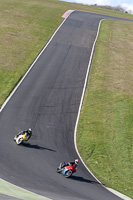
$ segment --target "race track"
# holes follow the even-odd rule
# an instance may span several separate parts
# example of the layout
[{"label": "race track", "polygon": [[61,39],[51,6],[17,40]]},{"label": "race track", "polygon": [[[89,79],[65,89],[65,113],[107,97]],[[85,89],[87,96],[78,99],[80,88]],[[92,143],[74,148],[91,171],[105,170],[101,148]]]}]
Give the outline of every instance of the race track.
[{"label": "race track", "polygon": [[[71,179],[66,179],[61,175],[56,173],[56,169],[60,162],[73,160],[78,157],[74,145],[74,131],[85,78],[92,48],[97,32],[98,26],[101,19],[110,17],[86,12],[75,11],[68,17],[45,50],[41,55],[33,67],[24,80],[0,114],[0,133],[1,137],[0,144],[0,178],[1,178],[21,187],[55,200],[120,200],[120,198],[111,193],[107,190],[92,177],[80,161],[77,172]],[[33,136],[26,145],[17,146],[12,139],[18,131],[28,129],[29,127],[33,129]]]}]

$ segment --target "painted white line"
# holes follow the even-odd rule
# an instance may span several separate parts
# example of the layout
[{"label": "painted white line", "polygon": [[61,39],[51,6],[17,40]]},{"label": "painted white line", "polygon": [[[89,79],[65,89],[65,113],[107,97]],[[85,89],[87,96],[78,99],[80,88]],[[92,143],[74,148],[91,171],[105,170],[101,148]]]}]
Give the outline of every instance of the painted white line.
[{"label": "painted white line", "polygon": [[[101,22],[105,19],[102,19],[99,24],[99,25],[96,38],[93,45],[91,54],[90,59],[86,76],[83,90],[80,104],[78,114],[76,123],[74,133],[74,142],[75,148],[77,153],[80,158],[80,159],[85,167],[94,178],[101,184],[102,184],[92,173],[87,167],[83,160],[82,159],[79,153],[77,148],[76,139],[77,127],[81,110],[81,109],[83,102],[84,97],[87,84],[88,78],[89,73],[92,60],[93,55],[96,42],[98,37],[100,26]],[[63,21],[51,37],[47,44],[46,44],[42,50],[36,58],[25,74],[22,78],[18,84],[11,93],[8,97],[3,104],[0,109],[0,112],[2,112],[2,111],[8,102],[16,91],[23,81],[30,71],[41,55],[47,47],[54,37],[55,35],[66,20],[74,10],[72,10],[69,14]],[[132,200],[132,199],[114,190],[110,188],[105,188],[107,189],[113,193],[117,194],[115,195],[122,197],[120,198],[124,197],[123,200]],[[11,183],[7,182],[8,183],[13,185],[17,187],[19,187]],[[3,179],[0,178],[2,181]]]},{"label": "painted white line", "polygon": [[[4,108],[13,95],[21,84],[32,68],[39,58],[44,51],[47,47],[54,37],[55,35],[64,23],[74,10],[72,10],[67,16],[56,30],[52,36],[51,37],[47,44],[46,44],[42,50],[36,58],[32,64],[27,71],[23,77],[11,93],[8,97],[3,104],[0,109],[0,114]],[[5,180],[0,178],[0,180],[2,180],[10,184],[15,186],[16,187],[20,188],[26,191],[29,191],[27,190],[26,190],[9,182],[5,181]]]},{"label": "painted white line", "polygon": [[25,74],[17,85],[11,93],[7,98],[3,104],[0,109],[0,112],[2,112],[2,111],[8,102],[16,91],[23,81],[33,67],[34,65],[37,61],[41,55],[45,50],[54,37],[55,35],[67,19],[70,15],[73,11],[74,13],[74,10],[72,10],[67,16],[56,30],[52,36],[51,37],[47,44],[46,44],[39,54],[29,68]]},{"label": "painted white line", "polygon": [[79,153],[77,146],[76,140],[77,132],[77,128],[79,119],[82,106],[84,98],[87,85],[89,74],[91,64],[94,52],[95,45],[99,34],[100,26],[102,21],[106,19],[102,19],[99,23],[97,34],[94,42],[93,45],[90,58],[87,71],[85,80],[82,94],[79,108],[76,122],[75,126],[74,135],[74,143],[76,151],[80,159],[85,167],[92,176],[105,188],[117,196],[118,196],[124,200],[133,200],[133,199],[130,198],[124,195],[113,189],[105,187],[94,175],[88,168],[84,162],[82,158]]},{"label": "painted white line", "polygon": [[100,183],[101,183],[92,173],[88,168],[81,157],[78,150],[76,140],[77,132],[77,128],[79,119],[82,106],[84,98],[87,85],[89,73],[92,60],[94,52],[95,45],[98,37],[100,27],[101,23],[104,19],[102,19],[99,23],[97,34],[94,42],[93,45],[90,58],[87,71],[85,80],[82,94],[79,108],[76,122],[74,133],[74,143],[76,151],[83,164],[85,167],[94,178]]},{"label": "painted white line", "polygon": [[124,200],[133,200],[133,199],[132,199],[129,197],[128,197],[125,195],[121,193],[120,193],[117,191],[111,188],[105,188],[107,189],[111,192],[118,196]]}]

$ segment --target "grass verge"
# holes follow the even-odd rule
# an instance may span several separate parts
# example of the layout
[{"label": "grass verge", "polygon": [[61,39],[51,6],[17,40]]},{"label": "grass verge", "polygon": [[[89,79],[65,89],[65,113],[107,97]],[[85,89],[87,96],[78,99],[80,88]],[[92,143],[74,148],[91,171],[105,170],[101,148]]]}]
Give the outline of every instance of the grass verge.
[{"label": "grass verge", "polygon": [[29,191],[16,186],[5,181],[1,179],[0,180],[0,196],[2,200],[2,198],[5,199],[14,199],[18,200],[16,199],[25,200],[52,200],[48,198],[34,193]]},{"label": "grass verge", "polygon": [[54,32],[62,21],[63,20],[61,17],[65,11],[69,9],[74,10],[81,10],[93,12],[126,18],[133,19],[133,16],[128,14],[112,11],[105,9],[97,8],[78,4],[63,2],[56,0],[25,0],[21,1],[15,0],[0,0],[0,36],[1,40],[0,49],[0,107],[16,84],[36,57],[41,50],[47,42],[50,37]]},{"label": "grass verge", "polygon": [[83,159],[89,168],[102,183],[128,196],[133,197],[132,183],[133,165],[133,114],[132,110],[133,100],[133,70],[132,66],[133,36],[133,23],[127,22],[122,22],[114,20],[104,20],[101,25],[99,36],[96,46],[94,57],[91,68],[85,98],[82,109],[77,132],[77,142],[79,151]]}]

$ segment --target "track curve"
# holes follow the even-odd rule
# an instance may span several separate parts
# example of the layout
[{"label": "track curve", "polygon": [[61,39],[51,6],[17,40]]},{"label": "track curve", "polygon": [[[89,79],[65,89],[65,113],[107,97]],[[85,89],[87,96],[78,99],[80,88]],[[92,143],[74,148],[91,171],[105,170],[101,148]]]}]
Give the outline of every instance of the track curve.
[{"label": "track curve", "polygon": [[[77,173],[70,179],[66,179],[62,176],[56,173],[56,168],[60,162],[72,160],[78,157],[74,147],[74,130],[79,106],[86,74],[93,43],[96,36],[99,23],[101,19],[109,17],[87,12],[75,11],[66,20],[43,53],[39,58],[36,63],[0,114],[0,128],[1,132],[0,149],[0,178],[1,178],[21,187],[47,197],[57,200],[61,199],[82,200],[119,200],[121,199],[108,191],[92,177],[85,168],[81,162],[80,162]],[[27,144],[18,146],[13,142],[13,137],[18,131],[28,129],[30,126],[33,130],[33,136]]]}]

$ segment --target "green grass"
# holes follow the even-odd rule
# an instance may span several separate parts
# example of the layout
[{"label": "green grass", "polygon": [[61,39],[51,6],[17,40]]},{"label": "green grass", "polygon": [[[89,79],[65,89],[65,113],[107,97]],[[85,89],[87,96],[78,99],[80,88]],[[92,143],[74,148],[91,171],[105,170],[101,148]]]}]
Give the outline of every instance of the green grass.
[{"label": "green grass", "polygon": [[90,72],[90,74],[84,102],[82,109],[78,127],[77,136],[78,149],[83,159],[89,168],[104,185],[115,189],[133,198],[133,181],[132,183],[133,165],[133,114],[132,110],[133,100],[133,92],[132,88],[133,84],[132,51],[133,38],[132,34],[133,30],[133,23],[125,22],[121,22],[113,20],[106,20],[102,23],[96,47],[95,53]]},{"label": "green grass", "polygon": [[[132,87],[133,73],[132,63],[133,39],[133,27],[132,23],[112,20],[107,20],[102,22],[99,37],[96,46],[94,58],[92,63],[86,95],[79,122],[77,140],[79,150],[84,160],[88,166],[99,179],[105,184],[131,197],[133,197],[131,181],[133,161],[132,155],[133,155],[132,149],[133,115],[132,111],[133,97]],[[24,74],[30,65],[47,42],[48,40],[63,20],[61,17],[65,11],[69,9],[74,10],[80,10],[103,14],[131,19],[133,19],[133,15],[131,15],[114,11],[72,3],[61,2],[57,0],[25,0],[21,1],[15,0],[0,0],[0,36],[1,40],[0,47],[0,106],[2,104],[16,84]]]},{"label": "green grass", "polygon": [[[11,196],[12,197],[11,199],[15,198],[13,199],[29,200],[52,200],[50,199],[45,197],[34,193],[29,191],[16,186],[5,181],[1,179],[0,180],[0,194],[2,194],[6,195],[5,197],[4,199],[4,196],[3,195],[4,200],[6,198],[6,199],[8,198],[9,200]],[[7,196],[7,198],[6,197]]]},{"label": "green grass", "polygon": [[27,69],[36,57],[40,51],[46,43],[52,34],[56,29],[62,21],[60,8],[54,6],[54,4],[50,5],[50,1],[29,1],[25,0],[21,1],[14,0],[10,1],[5,0],[0,2],[0,6],[1,10],[0,15],[0,35],[1,39],[0,52],[0,104],[2,104],[5,99],[8,95],[14,86],[23,75]]},{"label": "green grass", "polygon": [[78,4],[62,2],[57,0],[25,0],[21,1],[15,0],[0,0],[0,36],[1,40],[0,49],[0,106],[7,97],[14,86],[23,75],[27,69],[33,61],[51,36],[62,21],[63,20],[61,17],[65,11],[69,9],[73,10],[81,10],[100,13],[104,14],[133,19],[133,16],[128,14],[118,12],[105,9],[97,8]]}]

